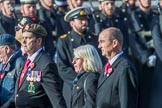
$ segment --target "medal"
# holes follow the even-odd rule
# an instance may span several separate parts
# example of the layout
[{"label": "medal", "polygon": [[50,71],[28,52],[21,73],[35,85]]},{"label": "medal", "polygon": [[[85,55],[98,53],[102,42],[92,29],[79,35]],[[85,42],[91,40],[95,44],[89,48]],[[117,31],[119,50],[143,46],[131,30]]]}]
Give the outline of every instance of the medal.
[{"label": "medal", "polygon": [[28,84],[28,92],[36,93],[35,92],[35,85],[34,87],[33,82],[30,82],[29,86]]},{"label": "medal", "polygon": [[36,82],[37,76],[36,77],[37,71],[33,71],[33,81]]},{"label": "medal", "polygon": [[33,77],[34,71],[32,71],[31,74],[30,81],[33,81]]},{"label": "medal", "polygon": [[31,72],[30,68],[28,71],[26,80],[29,81],[30,81]]},{"label": "medal", "polygon": [[37,82],[40,82],[41,78],[41,71],[37,71],[37,80],[36,78]]}]

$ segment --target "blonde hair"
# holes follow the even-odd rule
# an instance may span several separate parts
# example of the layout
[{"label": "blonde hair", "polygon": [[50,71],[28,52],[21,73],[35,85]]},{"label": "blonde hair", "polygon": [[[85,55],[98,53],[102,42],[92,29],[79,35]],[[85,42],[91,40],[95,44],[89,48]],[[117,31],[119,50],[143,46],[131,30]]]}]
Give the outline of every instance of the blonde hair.
[{"label": "blonde hair", "polygon": [[74,50],[74,56],[77,58],[82,58],[83,60],[83,70],[87,72],[101,72],[102,70],[102,63],[99,55],[95,47],[91,45],[83,45],[81,46],[80,46]]}]

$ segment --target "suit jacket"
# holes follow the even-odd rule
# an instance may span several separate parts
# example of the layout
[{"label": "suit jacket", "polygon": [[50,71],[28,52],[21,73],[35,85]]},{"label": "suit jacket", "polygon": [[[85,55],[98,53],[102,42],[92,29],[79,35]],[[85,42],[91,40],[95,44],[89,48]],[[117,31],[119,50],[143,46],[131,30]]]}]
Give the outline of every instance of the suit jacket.
[{"label": "suit jacket", "polygon": [[97,96],[96,100],[96,104],[97,108],[137,108],[138,94],[137,77],[135,69],[133,65],[128,61],[126,57],[122,54],[111,66],[112,70],[112,73],[108,76],[104,76],[104,74],[101,74],[99,79],[98,86]]},{"label": "suit jacket", "polygon": [[[72,98],[71,104],[71,108],[95,108],[96,94],[97,90],[98,78],[99,73],[89,72],[82,72],[84,73],[79,73],[81,74],[77,75],[78,79],[75,85],[73,85]],[[84,85],[85,82],[85,87]],[[86,83],[85,81],[86,79]]]},{"label": "suit jacket", "polygon": [[[21,108],[29,108],[33,107],[40,108],[47,108],[52,105],[53,108],[66,108],[66,106],[63,98],[61,92],[60,87],[61,89],[59,82],[59,78],[56,66],[51,58],[48,54],[43,51],[41,51],[37,56],[33,62],[36,65],[33,65],[30,69],[32,70],[27,72],[42,72],[41,73],[41,74],[39,73],[40,81],[35,81],[27,80],[27,73],[24,75],[22,83],[20,87],[18,88],[18,79],[17,81],[15,93],[15,99],[16,107]],[[32,83],[33,91],[31,92],[29,88],[31,87],[31,83]],[[32,68],[33,66],[33,70]]]}]

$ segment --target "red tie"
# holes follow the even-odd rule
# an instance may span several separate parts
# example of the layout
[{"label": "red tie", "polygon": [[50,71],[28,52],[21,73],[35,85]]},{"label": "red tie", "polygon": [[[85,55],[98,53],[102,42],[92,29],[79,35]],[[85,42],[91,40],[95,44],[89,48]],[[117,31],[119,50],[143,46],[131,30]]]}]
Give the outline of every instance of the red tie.
[{"label": "red tie", "polygon": [[107,62],[105,66],[104,73],[105,74],[107,74],[110,67],[110,62]]},{"label": "red tie", "polygon": [[19,88],[22,82],[22,80],[24,76],[28,69],[28,66],[30,63],[31,62],[30,59],[27,59],[25,63],[24,67],[21,73],[19,80],[18,86]]}]

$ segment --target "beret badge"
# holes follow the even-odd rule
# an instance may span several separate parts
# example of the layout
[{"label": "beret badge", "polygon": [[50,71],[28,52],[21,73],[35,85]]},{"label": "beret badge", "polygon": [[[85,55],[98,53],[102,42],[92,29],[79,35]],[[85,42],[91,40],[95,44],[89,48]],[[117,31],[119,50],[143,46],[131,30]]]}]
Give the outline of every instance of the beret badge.
[{"label": "beret badge", "polygon": [[26,24],[24,29],[27,30],[31,29],[30,28],[30,25],[28,24]]},{"label": "beret badge", "polygon": [[21,25],[25,25],[25,24],[27,21],[26,17],[25,19],[24,17],[21,22]]}]

